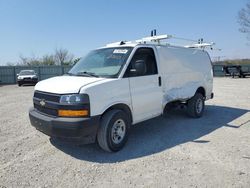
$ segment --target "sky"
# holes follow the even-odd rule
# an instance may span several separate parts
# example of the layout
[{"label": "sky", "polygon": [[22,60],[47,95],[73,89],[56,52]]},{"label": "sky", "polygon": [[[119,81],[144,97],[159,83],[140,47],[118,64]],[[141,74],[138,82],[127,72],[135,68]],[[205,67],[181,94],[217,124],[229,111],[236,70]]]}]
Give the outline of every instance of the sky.
[{"label": "sky", "polygon": [[[239,32],[239,26],[237,22],[237,15],[239,10],[245,6],[248,0],[150,0],[0,0],[0,65],[6,65],[7,62],[14,63],[19,62],[20,56],[29,57],[40,57],[46,54],[50,54],[54,52],[56,48],[64,48],[68,50],[77,57],[83,56],[90,50],[103,46],[108,43],[124,40],[134,40],[150,35],[151,29],[157,29],[157,34],[169,34],[179,37],[193,39],[204,38],[205,41],[216,43],[216,47],[223,50],[208,51],[213,59],[219,56],[223,59],[246,58],[250,58],[250,45],[247,45],[246,35]],[[177,44],[183,42],[177,41],[170,41]]]}]

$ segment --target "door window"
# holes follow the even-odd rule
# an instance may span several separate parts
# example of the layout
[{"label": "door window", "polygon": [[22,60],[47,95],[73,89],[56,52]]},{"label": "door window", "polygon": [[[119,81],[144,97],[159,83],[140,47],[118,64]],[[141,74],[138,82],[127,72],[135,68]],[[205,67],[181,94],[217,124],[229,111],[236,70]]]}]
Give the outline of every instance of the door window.
[{"label": "door window", "polygon": [[[131,77],[140,76],[153,75],[158,73],[157,68],[156,61],[153,49],[151,48],[139,48],[135,53],[127,69],[124,77]],[[137,75],[131,74],[130,70],[133,69],[134,69],[134,65],[137,60],[143,60],[145,62],[146,68],[145,73],[141,75]]]}]

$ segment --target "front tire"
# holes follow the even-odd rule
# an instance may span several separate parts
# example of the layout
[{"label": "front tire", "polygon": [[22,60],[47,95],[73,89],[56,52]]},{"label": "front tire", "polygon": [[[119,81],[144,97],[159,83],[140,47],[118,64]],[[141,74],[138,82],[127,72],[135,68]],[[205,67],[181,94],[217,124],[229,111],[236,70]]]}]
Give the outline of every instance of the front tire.
[{"label": "front tire", "polygon": [[188,99],[187,108],[187,112],[190,117],[196,118],[200,118],[203,114],[205,106],[204,97],[201,93],[196,93],[189,101]]},{"label": "front tire", "polygon": [[130,125],[130,121],[127,114],[121,110],[111,110],[104,114],[101,120],[101,125],[98,131],[97,136],[97,140],[100,147],[104,150],[110,152],[115,152],[121,150],[127,142]]}]

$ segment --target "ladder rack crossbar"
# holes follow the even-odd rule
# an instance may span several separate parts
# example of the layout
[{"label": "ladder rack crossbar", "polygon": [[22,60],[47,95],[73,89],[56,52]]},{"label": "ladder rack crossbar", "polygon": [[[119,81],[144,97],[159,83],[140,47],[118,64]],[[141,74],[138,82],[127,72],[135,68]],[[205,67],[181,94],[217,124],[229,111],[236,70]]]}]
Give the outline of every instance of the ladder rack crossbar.
[{"label": "ladder rack crossbar", "polygon": [[[183,38],[177,37],[176,37],[172,35],[164,34],[166,35],[156,35],[148,37],[145,37],[141,39],[139,39],[132,41],[123,41],[111,43],[106,45],[107,47],[117,45],[129,44],[133,43],[146,44],[164,44],[160,42],[163,40],[170,39],[172,39],[171,38],[179,40],[188,40]],[[192,44],[190,45],[186,45],[182,47],[189,48],[198,48],[203,49],[208,48],[212,49],[212,46],[216,44],[213,42],[209,43],[203,42],[203,40],[202,38],[197,40],[197,43]],[[187,39],[190,41],[196,42],[195,41],[195,40]],[[171,44],[165,43],[165,45],[169,45]]]}]

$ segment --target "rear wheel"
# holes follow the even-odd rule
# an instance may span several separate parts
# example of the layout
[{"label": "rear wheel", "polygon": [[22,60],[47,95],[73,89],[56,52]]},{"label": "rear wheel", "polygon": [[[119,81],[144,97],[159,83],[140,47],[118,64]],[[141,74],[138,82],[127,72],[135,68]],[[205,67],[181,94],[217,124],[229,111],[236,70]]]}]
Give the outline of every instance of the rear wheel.
[{"label": "rear wheel", "polygon": [[113,152],[121,150],[124,146],[128,138],[128,136],[130,125],[130,121],[126,113],[121,110],[111,110],[104,114],[101,121],[101,125],[98,131],[97,136],[97,140],[100,147],[104,150],[109,152]]},{"label": "rear wheel", "polygon": [[201,93],[197,93],[188,101],[187,106],[187,111],[188,115],[194,118],[198,118],[202,116],[204,111],[205,106],[204,97]]},{"label": "rear wheel", "polygon": [[22,84],[21,82],[18,82],[18,85],[19,87],[23,85]]}]

